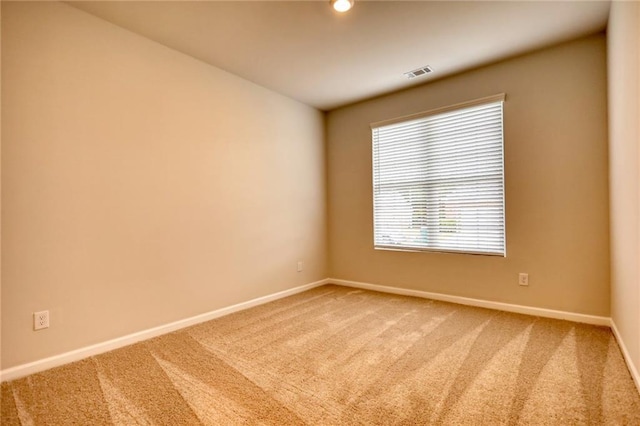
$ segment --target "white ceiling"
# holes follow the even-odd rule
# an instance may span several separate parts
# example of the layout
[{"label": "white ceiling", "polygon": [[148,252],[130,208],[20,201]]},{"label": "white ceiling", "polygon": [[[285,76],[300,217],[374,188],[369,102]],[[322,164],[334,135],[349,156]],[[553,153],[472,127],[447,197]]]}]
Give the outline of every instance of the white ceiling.
[{"label": "white ceiling", "polygon": [[[435,79],[546,46],[603,30],[607,24],[609,1],[489,1],[356,1],[354,8],[343,15],[331,10],[328,0],[316,1],[180,1],[159,2],[103,1],[69,2],[74,6],[153,40],[319,109],[326,110]],[[407,80],[402,73],[429,64],[435,71],[430,75]]]}]

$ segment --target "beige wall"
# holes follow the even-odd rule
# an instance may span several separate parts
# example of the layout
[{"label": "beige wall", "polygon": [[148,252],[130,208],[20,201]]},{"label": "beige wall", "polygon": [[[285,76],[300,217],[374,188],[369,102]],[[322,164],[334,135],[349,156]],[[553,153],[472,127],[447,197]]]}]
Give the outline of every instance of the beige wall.
[{"label": "beige wall", "polygon": [[[60,3],[2,3],[2,230],[2,369],[156,326],[326,277],[326,220],[323,116],[320,112]],[[32,312],[46,309],[51,311],[51,328],[32,332]],[[305,271],[296,273],[296,260],[304,260]]]},{"label": "beige wall", "polygon": [[[1,335],[2,323],[2,261],[1,241],[2,237],[1,216],[1,212],[0,215],[0,369],[2,364],[2,339]],[[1,142],[2,138],[1,123],[2,122],[1,117],[1,101],[0,103],[0,213],[2,210],[2,198],[1,196],[2,192],[1,187],[2,189],[1,178],[2,174],[1,161],[2,144]],[[2,41],[1,43],[2,37],[2,12],[1,14],[2,8],[0,3],[0,71],[2,68]],[[0,99],[2,98],[1,93],[1,78],[0,81]]]},{"label": "beige wall", "polygon": [[[329,235],[330,275],[336,278],[596,315],[609,316],[609,268],[606,65],[604,35],[600,34],[479,69],[408,90],[333,111],[328,114],[327,134],[328,140]],[[369,123],[474,99],[503,92],[507,95],[504,109],[507,258],[455,254],[383,251],[373,249],[372,222],[371,141]],[[530,273],[530,287],[519,287],[517,283],[518,272]]]},{"label": "beige wall", "polygon": [[640,5],[636,2],[612,2],[608,28],[609,119],[611,232],[611,312],[612,318],[637,369],[640,368],[640,186],[640,87],[639,83],[640,75]]}]

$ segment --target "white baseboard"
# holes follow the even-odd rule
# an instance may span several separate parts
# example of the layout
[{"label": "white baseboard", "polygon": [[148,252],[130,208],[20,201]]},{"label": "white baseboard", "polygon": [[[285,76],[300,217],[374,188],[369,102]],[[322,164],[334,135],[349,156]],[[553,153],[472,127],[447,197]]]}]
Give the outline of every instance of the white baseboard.
[{"label": "white baseboard", "polygon": [[640,378],[616,329],[610,318],[534,307],[497,302],[395,287],[338,279],[328,278],[311,283],[216,310],[124,336],[43,359],[13,367],[0,371],[0,382],[14,380],[22,377],[103,353],[220,317],[279,299],[330,283],[350,287],[423,298],[530,315],[552,318],[611,327],[620,346],[635,382],[640,390]]},{"label": "white baseboard", "polygon": [[519,305],[505,303],[464,297],[395,287],[338,279],[329,278],[326,282],[351,287],[389,293],[430,299],[472,306],[492,309],[523,314],[571,321],[603,326],[610,326],[610,318],[549,309]]},{"label": "white baseboard", "polygon": [[639,393],[640,391],[640,375],[633,361],[623,340],[619,332],[613,319],[611,319],[611,328],[614,335],[620,348],[634,382]]},{"label": "white baseboard", "polygon": [[103,353],[168,333],[230,314],[302,292],[326,284],[330,280],[325,279],[254,299],[174,322],[124,336],[43,359],[13,367],[0,371],[0,382],[14,380],[22,377]]}]

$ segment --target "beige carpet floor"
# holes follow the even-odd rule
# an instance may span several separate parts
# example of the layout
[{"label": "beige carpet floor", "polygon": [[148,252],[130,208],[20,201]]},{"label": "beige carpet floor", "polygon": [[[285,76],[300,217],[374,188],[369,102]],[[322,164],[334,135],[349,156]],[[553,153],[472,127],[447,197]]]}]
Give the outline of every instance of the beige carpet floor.
[{"label": "beige carpet floor", "polygon": [[605,328],[328,285],[115,351],[7,383],[2,383],[2,425],[29,424],[208,425],[261,424],[274,425],[367,425],[390,424],[413,425],[494,425],[511,424],[534,425],[640,425],[640,398],[609,328]]}]

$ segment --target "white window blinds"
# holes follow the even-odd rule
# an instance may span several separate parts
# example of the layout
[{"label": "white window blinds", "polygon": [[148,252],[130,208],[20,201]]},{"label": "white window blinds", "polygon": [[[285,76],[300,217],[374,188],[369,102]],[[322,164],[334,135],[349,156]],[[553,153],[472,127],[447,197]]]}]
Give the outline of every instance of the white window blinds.
[{"label": "white window blinds", "polygon": [[447,251],[505,256],[504,182],[503,173],[503,107],[504,95],[495,96],[402,119],[372,124],[373,148],[374,230],[375,248]]}]

